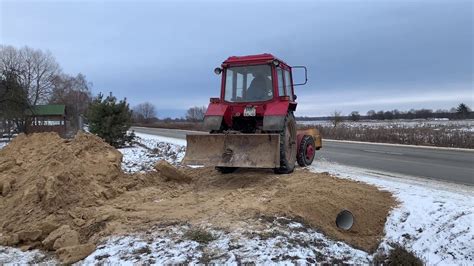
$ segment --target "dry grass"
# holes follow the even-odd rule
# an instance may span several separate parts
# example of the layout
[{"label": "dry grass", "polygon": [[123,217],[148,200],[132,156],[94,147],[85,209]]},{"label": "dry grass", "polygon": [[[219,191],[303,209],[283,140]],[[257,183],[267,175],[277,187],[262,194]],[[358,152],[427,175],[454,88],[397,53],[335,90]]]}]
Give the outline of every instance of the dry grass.
[{"label": "dry grass", "polygon": [[206,244],[217,239],[212,233],[200,228],[194,228],[196,229],[191,229],[187,231],[184,235],[185,238],[190,240],[195,241],[201,244]]},{"label": "dry grass", "polygon": [[382,253],[378,253],[374,256],[373,263],[375,265],[385,265],[394,266],[402,265],[423,266],[423,261],[419,258],[412,252],[408,251],[403,247],[398,244],[392,244],[393,249],[387,254]]},{"label": "dry grass", "polygon": [[[362,125],[353,125],[349,126],[344,124],[340,124],[336,127],[322,124],[324,125],[299,125],[299,128],[305,129],[313,127],[318,129],[324,138],[331,139],[360,141],[367,142],[390,143],[398,144],[417,145],[463,148],[474,148],[474,132],[461,130],[452,126],[441,125],[428,127],[422,126],[409,127],[402,125],[393,124],[388,127],[383,126],[377,127]],[[185,121],[181,122],[174,121],[168,122],[161,121],[150,124],[135,124],[135,126],[141,126],[158,128],[177,129],[183,130],[206,131],[202,122],[189,122]]]},{"label": "dry grass", "polygon": [[313,127],[318,129],[321,133],[323,138],[342,140],[349,140],[367,142],[389,143],[413,145],[436,146],[445,147],[468,148],[474,148],[474,132],[465,131],[452,129],[448,126],[428,127],[407,127],[400,125],[393,125],[390,127],[371,127],[362,125],[356,126],[352,126],[340,125],[336,127],[325,125],[315,125],[313,126],[301,126],[301,128],[309,128]]}]

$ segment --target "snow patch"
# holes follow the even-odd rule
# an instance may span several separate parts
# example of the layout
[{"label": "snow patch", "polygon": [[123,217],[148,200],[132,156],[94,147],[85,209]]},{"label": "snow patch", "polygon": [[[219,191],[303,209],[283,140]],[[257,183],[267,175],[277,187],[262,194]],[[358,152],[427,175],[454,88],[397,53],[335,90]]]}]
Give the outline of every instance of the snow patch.
[{"label": "snow patch", "polygon": [[7,264],[17,265],[36,264],[57,264],[54,259],[50,256],[42,252],[37,250],[27,251],[22,251],[21,249],[17,248],[0,246],[0,265]]},{"label": "snow patch", "polygon": [[310,167],[311,172],[328,172],[343,178],[347,178],[371,184],[393,193],[400,202],[400,206],[391,211],[385,226],[385,237],[382,242],[380,248],[390,250],[389,243],[397,243],[412,251],[428,264],[471,264],[474,260],[474,246],[470,243],[474,242],[474,190],[471,186],[458,185],[412,177],[401,176],[397,174],[372,171],[368,169],[347,166],[325,161],[321,161]]},{"label": "snow patch", "polygon": [[202,229],[216,238],[208,243],[199,243],[186,237],[186,232],[191,229],[188,225],[180,225],[154,228],[147,233],[109,238],[106,242],[98,247],[96,251],[85,259],[82,263],[89,264],[134,264],[138,262],[144,262],[152,264],[173,264],[184,263],[188,264],[211,263],[237,265],[241,263],[253,263],[264,265],[276,263],[289,264],[301,264],[321,262],[335,263],[340,262],[355,264],[369,263],[372,257],[363,251],[355,249],[343,243],[330,240],[323,235],[296,222],[280,217],[271,222],[265,221],[266,228],[258,231],[248,230],[249,226],[241,226],[248,229],[230,232],[213,228],[209,224]]},{"label": "snow patch", "polygon": [[155,138],[155,136],[140,133],[136,133],[136,138],[133,146],[119,149],[119,151],[123,154],[122,165],[123,171],[131,173],[138,172],[153,171],[155,163],[160,160],[165,160],[170,163],[176,165],[183,159],[185,151],[184,145],[174,144],[179,143],[177,139],[170,142],[165,141],[161,138]]}]

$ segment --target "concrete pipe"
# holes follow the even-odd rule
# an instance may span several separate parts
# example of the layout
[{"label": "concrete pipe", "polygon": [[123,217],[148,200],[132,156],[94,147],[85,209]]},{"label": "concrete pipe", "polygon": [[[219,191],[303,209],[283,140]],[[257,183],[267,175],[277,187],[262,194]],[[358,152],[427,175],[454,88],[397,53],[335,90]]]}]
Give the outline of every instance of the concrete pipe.
[{"label": "concrete pipe", "polygon": [[350,230],[353,225],[354,221],[354,217],[352,213],[351,212],[347,210],[343,210],[337,215],[336,220],[336,226],[341,229],[344,230]]}]

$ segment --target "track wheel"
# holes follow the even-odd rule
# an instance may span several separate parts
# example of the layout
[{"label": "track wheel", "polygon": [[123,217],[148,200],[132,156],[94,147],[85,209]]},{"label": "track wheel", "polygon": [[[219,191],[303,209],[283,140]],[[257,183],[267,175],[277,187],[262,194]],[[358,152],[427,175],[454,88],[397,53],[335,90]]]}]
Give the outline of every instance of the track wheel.
[{"label": "track wheel", "polygon": [[296,132],[297,134],[296,126],[296,122],[294,117],[292,113],[290,113],[285,117],[284,129],[280,133],[280,167],[273,170],[277,174],[288,174],[293,172],[295,167],[296,161],[296,154],[297,150],[296,141]]},{"label": "track wheel", "polygon": [[236,167],[215,167],[216,170],[223,174],[227,174],[232,173],[238,168]]},{"label": "track wheel", "polygon": [[301,140],[299,146],[297,157],[297,161],[300,166],[303,167],[311,165],[314,159],[315,153],[315,143],[313,137],[308,135],[305,135]]}]

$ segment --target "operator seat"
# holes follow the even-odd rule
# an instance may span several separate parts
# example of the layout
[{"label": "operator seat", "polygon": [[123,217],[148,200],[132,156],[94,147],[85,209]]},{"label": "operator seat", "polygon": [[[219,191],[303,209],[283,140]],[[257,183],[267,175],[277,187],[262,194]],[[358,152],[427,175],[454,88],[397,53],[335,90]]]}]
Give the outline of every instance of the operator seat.
[{"label": "operator seat", "polygon": [[271,80],[261,74],[258,74],[252,81],[247,91],[246,100],[251,101],[259,101],[266,100],[270,99],[268,94],[272,87],[271,84]]}]

